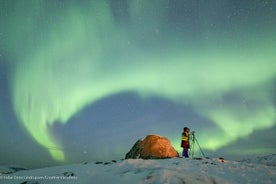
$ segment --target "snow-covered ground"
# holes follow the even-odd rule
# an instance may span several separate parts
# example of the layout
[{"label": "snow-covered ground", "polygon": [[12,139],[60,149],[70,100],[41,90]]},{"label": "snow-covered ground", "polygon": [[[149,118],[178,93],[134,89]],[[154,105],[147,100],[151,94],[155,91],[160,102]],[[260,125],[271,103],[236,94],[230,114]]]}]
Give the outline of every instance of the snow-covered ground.
[{"label": "snow-covered ground", "polygon": [[272,153],[272,155],[250,159],[246,159],[239,161],[231,161],[220,159],[204,159],[200,160],[194,159],[175,158],[171,159],[155,160],[130,159],[117,161],[85,163],[61,166],[44,168],[31,170],[24,170],[24,168],[16,167],[0,167],[0,183],[11,184],[60,184],[64,183],[85,184],[102,184],[106,183],[133,184],[168,183],[172,184],[183,183],[202,183],[206,184],[211,183],[259,183],[276,183],[276,155]]}]

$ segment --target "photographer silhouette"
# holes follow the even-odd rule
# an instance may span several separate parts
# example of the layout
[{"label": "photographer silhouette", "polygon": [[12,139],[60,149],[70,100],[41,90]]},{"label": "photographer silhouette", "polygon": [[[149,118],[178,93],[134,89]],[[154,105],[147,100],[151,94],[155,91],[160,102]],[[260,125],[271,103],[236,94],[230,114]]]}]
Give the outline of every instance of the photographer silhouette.
[{"label": "photographer silhouette", "polygon": [[188,127],[184,127],[182,134],[181,146],[183,149],[182,156],[186,158],[189,158],[188,151],[189,147],[190,149],[189,137],[189,133],[190,129]]}]

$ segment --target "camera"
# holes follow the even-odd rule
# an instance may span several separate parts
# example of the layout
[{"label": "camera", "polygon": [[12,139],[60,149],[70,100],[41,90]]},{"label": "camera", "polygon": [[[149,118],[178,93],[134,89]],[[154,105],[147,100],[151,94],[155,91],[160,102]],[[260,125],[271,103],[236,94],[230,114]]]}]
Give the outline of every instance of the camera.
[{"label": "camera", "polygon": [[192,130],[191,135],[194,135],[195,133],[195,131],[193,131]]}]

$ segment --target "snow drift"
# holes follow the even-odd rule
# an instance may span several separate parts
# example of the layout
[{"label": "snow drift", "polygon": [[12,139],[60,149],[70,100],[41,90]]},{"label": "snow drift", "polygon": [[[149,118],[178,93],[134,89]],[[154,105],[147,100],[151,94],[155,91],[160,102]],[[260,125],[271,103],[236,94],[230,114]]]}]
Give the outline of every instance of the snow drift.
[{"label": "snow drift", "polygon": [[162,159],[150,159],[146,160],[138,159],[115,160],[108,162],[103,162],[85,163],[69,165],[28,170],[5,167],[0,167],[0,183],[7,184],[53,184],[72,183],[76,184],[107,183],[133,184],[152,183],[171,183],[175,184],[180,183],[250,183],[276,183],[276,155],[274,154],[268,156],[251,159],[245,159],[241,161],[232,161],[221,159],[186,159],[182,158]]}]

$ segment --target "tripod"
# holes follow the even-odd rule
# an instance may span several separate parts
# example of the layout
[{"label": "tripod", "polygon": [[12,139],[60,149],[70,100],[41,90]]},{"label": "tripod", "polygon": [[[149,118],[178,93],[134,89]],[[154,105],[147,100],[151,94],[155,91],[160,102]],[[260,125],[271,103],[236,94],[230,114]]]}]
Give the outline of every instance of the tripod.
[{"label": "tripod", "polygon": [[195,133],[193,130],[190,135],[191,135],[192,144],[191,149],[192,154],[192,158],[194,158],[194,149],[195,145],[194,147],[195,143],[196,142],[200,150],[203,157],[206,158],[206,157],[201,147],[198,142],[197,138],[195,137]]}]

